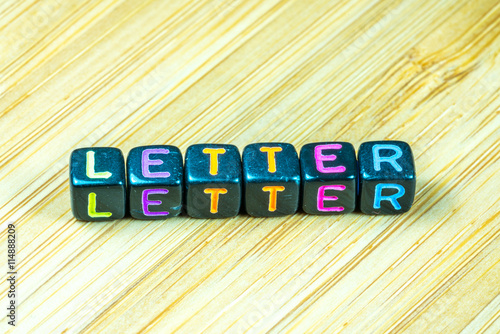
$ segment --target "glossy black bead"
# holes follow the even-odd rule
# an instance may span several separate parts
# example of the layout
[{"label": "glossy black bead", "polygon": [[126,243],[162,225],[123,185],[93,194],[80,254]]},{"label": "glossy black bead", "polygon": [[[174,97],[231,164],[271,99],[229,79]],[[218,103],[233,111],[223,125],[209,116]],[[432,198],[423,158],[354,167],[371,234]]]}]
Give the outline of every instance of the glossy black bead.
[{"label": "glossy black bead", "polygon": [[288,215],[295,213],[298,209],[300,188],[300,166],[298,156],[295,149],[291,144],[285,143],[255,143],[245,147],[242,158],[243,164],[245,204],[246,212],[251,215],[257,217],[270,217]]},{"label": "glossy black bead", "polygon": [[183,160],[181,152],[177,147],[168,145],[156,145],[154,146],[145,146],[133,148],[129,153],[127,160],[127,171],[129,202],[129,207],[131,216],[137,219],[161,219],[178,216],[182,211],[183,191]]},{"label": "glossy black bead", "polygon": [[186,205],[188,215],[197,218],[224,218],[236,216],[240,212],[242,189],[242,176],[241,159],[239,151],[237,147],[233,145],[209,144],[198,144],[188,147],[186,152],[185,167]]},{"label": "glossy black bead", "polygon": [[360,197],[360,208],[363,213],[370,214],[397,214],[407,212],[411,207],[414,199],[416,182],[416,177],[414,159],[410,146],[406,143],[401,141],[375,141],[362,143],[358,152]]},{"label": "glossy black bead", "polygon": [[84,148],[73,151],[70,158],[70,187],[72,210],[75,217],[80,220],[89,221],[103,221],[124,218],[126,210],[126,193],[125,166],[123,154],[118,148],[99,148]]},{"label": "glossy black bead", "polygon": [[333,214],[341,214],[353,212],[356,206],[357,178],[358,173],[356,156],[354,148],[352,144],[345,142],[323,142],[307,144],[303,146],[300,153],[301,172],[302,206],[305,213],[312,214],[326,215]]}]

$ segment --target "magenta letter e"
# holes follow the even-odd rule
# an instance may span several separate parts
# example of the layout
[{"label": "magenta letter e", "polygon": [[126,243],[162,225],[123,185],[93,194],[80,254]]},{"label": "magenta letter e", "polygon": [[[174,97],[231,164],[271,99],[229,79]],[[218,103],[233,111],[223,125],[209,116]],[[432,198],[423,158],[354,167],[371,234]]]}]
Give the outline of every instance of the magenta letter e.
[{"label": "magenta letter e", "polygon": [[346,171],[346,167],[344,166],[329,167],[325,167],[323,161],[333,161],[337,159],[336,155],[323,155],[322,152],[324,150],[338,150],[342,148],[342,144],[326,144],[324,145],[317,145],[314,150],[315,152],[316,167],[319,172],[324,173],[342,173]]},{"label": "magenta letter e", "polygon": [[333,190],[342,191],[346,189],[346,186],[342,185],[325,185],[319,187],[318,190],[317,205],[318,211],[329,212],[339,212],[344,211],[344,207],[325,207],[324,205],[324,201],[326,200],[330,201],[334,201],[338,200],[338,197],[334,196],[326,196],[325,193],[326,190]]},{"label": "magenta letter e", "polygon": [[166,149],[157,148],[159,149],[147,149],[143,150],[142,155],[142,173],[145,178],[168,178],[171,174],[168,172],[156,172],[152,173],[149,171],[149,167],[155,165],[162,165],[164,161],[157,159],[150,159],[149,156],[151,154],[168,154],[170,150]]}]

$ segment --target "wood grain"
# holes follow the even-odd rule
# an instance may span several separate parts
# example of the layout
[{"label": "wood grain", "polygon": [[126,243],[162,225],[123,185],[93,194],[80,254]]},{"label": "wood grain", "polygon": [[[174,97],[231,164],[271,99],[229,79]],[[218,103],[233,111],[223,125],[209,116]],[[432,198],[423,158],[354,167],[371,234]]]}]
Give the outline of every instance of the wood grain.
[{"label": "wood grain", "polygon": [[[394,332],[423,333],[500,333],[500,51],[500,2],[493,0],[338,0],[263,0],[161,1],[105,0],[73,1],[51,0],[4,1],[0,2],[0,209],[2,255],[6,266],[7,224],[15,223],[18,241],[18,324],[14,329],[2,319],[0,332],[11,333],[172,333],[282,333],[371,333]],[[90,146],[117,146],[127,153],[133,146],[170,143],[184,150],[191,144],[203,142],[233,143],[241,149],[250,142],[283,141],[299,146],[311,141],[348,140],[357,147],[363,140],[393,139],[409,141],[415,153],[418,179],[416,201],[410,213],[399,216],[370,216],[359,214],[325,217],[301,214],[276,219],[254,219],[244,215],[229,220],[200,220],[183,217],[157,222],[126,219],[109,223],[83,223],[72,218],[68,188],[68,158],[74,148]],[[3,313],[7,304],[7,283],[0,285]]]}]

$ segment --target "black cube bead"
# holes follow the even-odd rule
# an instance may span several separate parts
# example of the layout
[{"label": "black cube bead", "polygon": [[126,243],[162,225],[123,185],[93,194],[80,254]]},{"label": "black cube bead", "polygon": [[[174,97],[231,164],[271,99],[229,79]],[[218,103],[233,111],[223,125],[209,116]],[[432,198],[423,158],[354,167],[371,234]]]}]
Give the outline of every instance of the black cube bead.
[{"label": "black cube bead", "polygon": [[370,214],[398,214],[406,212],[411,208],[414,199],[416,182],[416,176],[414,160],[411,148],[407,143],[400,141],[375,141],[362,143],[358,152],[360,197],[360,208],[363,213]]},{"label": "black cube bead", "polygon": [[240,212],[242,189],[242,176],[241,159],[239,151],[237,147],[233,145],[209,144],[198,144],[188,147],[186,152],[185,167],[186,205],[188,215],[195,218],[224,218],[236,216]]},{"label": "black cube bead", "polygon": [[161,219],[178,216],[182,211],[183,191],[183,161],[182,154],[177,147],[168,145],[156,145],[154,146],[145,146],[133,148],[129,153],[127,160],[127,170],[129,203],[129,207],[131,216],[137,219]]},{"label": "black cube bead", "polygon": [[356,205],[357,177],[358,173],[356,156],[354,148],[352,144],[345,142],[323,142],[307,144],[302,147],[300,155],[301,171],[302,207],[305,213],[324,215],[349,213],[354,211]]},{"label": "black cube bead", "polygon": [[118,148],[105,147],[87,148],[78,149],[72,152],[70,160],[70,187],[72,210],[75,217],[80,220],[89,221],[103,221],[124,218],[126,210],[126,192],[125,167],[124,158],[122,153]]},{"label": "black cube bead", "polygon": [[288,215],[295,213],[298,209],[300,188],[300,166],[298,156],[295,149],[291,144],[285,143],[256,143],[246,146],[243,152],[243,169],[244,183],[245,205],[247,213],[256,217],[270,217]]}]

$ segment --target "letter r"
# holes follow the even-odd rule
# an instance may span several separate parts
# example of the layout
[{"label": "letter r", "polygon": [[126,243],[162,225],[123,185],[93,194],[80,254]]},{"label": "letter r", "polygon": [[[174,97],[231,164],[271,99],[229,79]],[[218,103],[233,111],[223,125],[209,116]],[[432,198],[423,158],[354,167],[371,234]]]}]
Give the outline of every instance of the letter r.
[{"label": "letter r", "polygon": [[[389,144],[375,144],[372,149],[374,166],[375,171],[381,171],[381,163],[384,162],[388,163],[392,165],[396,171],[401,172],[403,169],[399,163],[396,160],[400,158],[403,154],[401,148],[395,145]],[[380,150],[391,150],[395,152],[393,155],[386,157],[380,157]]]},{"label": "letter r", "polygon": [[[401,210],[401,206],[397,200],[397,199],[402,197],[405,193],[405,189],[402,185],[396,184],[377,184],[375,188],[374,205],[373,204],[374,209],[381,209],[381,201],[385,200],[389,201],[396,210]],[[381,192],[385,189],[396,189],[398,192],[395,194],[388,196],[383,196]]]}]

